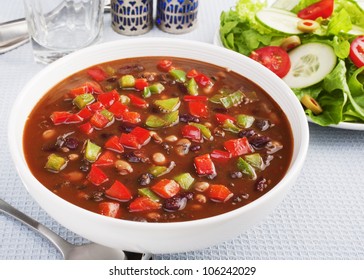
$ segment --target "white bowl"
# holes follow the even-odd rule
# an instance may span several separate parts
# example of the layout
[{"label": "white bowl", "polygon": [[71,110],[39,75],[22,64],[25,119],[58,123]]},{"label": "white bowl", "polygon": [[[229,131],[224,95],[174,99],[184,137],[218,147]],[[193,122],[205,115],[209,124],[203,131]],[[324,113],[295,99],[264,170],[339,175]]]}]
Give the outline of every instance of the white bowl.
[{"label": "white bowl", "polygon": [[[201,249],[221,242],[234,237],[245,230],[250,228],[269,214],[281,201],[289,189],[294,183],[304,163],[308,147],[309,135],[307,120],[301,105],[295,96],[284,82],[264,67],[254,61],[239,54],[217,46],[191,41],[159,38],[149,39],[122,40],[93,46],[67,56],[48,66],[31,79],[18,96],[13,106],[9,122],[9,137],[10,151],[19,175],[29,193],[46,212],[61,224],[76,233],[94,242],[111,247],[138,252],[161,253],[170,253]],[[262,87],[265,91],[269,93],[284,111],[288,118],[293,132],[294,142],[293,158],[287,174],[274,188],[255,201],[239,209],[213,217],[194,221],[165,223],[146,223],[123,220],[106,217],[80,208],[62,199],[43,186],[31,173],[24,158],[22,140],[25,123],[30,112],[43,95],[56,84],[73,73],[99,63],[125,58],[143,56],[167,56],[194,59],[226,67],[246,77]]]}]

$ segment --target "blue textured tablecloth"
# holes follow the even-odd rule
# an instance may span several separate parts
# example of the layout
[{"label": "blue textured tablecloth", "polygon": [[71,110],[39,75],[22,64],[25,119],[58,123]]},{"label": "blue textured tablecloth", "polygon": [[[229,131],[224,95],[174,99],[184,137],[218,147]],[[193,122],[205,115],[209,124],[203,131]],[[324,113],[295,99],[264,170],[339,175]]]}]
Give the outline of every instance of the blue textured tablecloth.
[{"label": "blue textured tablecloth", "polygon": [[[310,145],[306,162],[297,182],[283,202],[266,220],[250,230],[231,240],[203,250],[176,254],[157,255],[156,259],[330,259],[364,259],[364,131],[355,131],[325,128],[310,124]],[[72,243],[80,244],[87,241],[63,227],[47,215],[27,193],[15,171],[8,149],[7,138],[8,119],[13,101],[25,83],[44,67],[33,62],[31,47],[29,43],[17,49],[0,56],[0,197],[27,214],[45,225]],[[0,214],[0,259],[60,259],[61,255],[57,251],[50,243],[18,222]],[[222,10],[227,10],[234,5],[236,0],[200,0],[199,25],[197,29],[190,33],[182,35],[173,35],[162,32],[155,27],[142,37],[158,36],[188,39],[212,43],[214,35],[219,25],[219,16]],[[21,0],[0,2],[0,22],[6,21],[25,16]],[[104,41],[127,40],[131,38],[113,33],[110,24],[110,15],[105,15]]]}]

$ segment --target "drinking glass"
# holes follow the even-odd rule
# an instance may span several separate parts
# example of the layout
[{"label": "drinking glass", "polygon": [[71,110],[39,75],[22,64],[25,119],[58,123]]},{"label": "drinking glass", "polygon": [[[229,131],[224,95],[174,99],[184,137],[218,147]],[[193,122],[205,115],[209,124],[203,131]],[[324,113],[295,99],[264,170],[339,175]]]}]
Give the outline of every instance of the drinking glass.
[{"label": "drinking glass", "polygon": [[26,18],[34,55],[35,61],[46,64],[74,51],[91,45],[98,42],[102,38],[103,23],[104,0],[24,0]]}]

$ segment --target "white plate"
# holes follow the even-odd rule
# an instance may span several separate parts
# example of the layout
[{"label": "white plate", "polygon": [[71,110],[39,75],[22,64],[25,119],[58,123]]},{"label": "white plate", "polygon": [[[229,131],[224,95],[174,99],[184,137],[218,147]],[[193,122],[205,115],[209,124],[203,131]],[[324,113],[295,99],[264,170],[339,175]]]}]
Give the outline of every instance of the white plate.
[{"label": "white plate", "polygon": [[[340,122],[339,124],[335,125],[329,125],[329,127],[337,128],[341,129],[354,130],[364,130],[364,124],[358,123]],[[215,33],[213,40],[213,44],[222,47],[224,47],[220,37],[219,31],[219,27]],[[311,120],[311,118],[307,117],[309,122],[313,123],[317,124]]]}]

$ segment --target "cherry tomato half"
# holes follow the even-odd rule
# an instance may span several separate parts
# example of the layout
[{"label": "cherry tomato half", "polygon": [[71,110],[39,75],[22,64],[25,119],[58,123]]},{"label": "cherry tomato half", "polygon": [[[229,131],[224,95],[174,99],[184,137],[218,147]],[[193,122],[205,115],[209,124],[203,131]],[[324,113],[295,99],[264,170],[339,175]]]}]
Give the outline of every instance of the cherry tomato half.
[{"label": "cherry tomato half", "polygon": [[331,16],[333,12],[334,6],[334,0],[322,0],[307,7],[298,12],[297,16],[300,18],[305,19],[315,20],[320,17],[325,18],[327,18]]},{"label": "cherry tomato half", "polygon": [[291,64],[289,56],[287,52],[280,47],[274,46],[266,46],[268,47],[263,47],[256,50],[251,53],[250,57],[263,65],[269,69],[282,79],[287,73],[290,69]]},{"label": "cherry tomato half", "polygon": [[355,38],[351,44],[349,57],[358,68],[363,67],[364,65],[364,36],[357,36],[359,37]]}]

